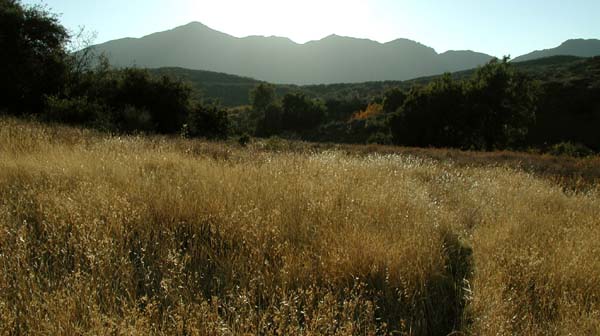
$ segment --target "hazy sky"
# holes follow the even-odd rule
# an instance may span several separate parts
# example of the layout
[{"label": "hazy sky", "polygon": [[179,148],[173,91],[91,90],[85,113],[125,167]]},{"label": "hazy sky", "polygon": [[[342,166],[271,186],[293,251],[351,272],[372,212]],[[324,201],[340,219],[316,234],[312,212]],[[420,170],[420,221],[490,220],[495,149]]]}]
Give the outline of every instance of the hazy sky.
[{"label": "hazy sky", "polygon": [[408,38],[430,46],[441,52],[448,50],[469,49],[483,52],[498,56],[509,54],[515,57],[533,50],[555,47],[565,40],[572,38],[600,38],[600,0],[425,0],[213,0],[106,0],[100,1],[78,0],[24,0],[29,4],[45,3],[53,12],[60,13],[62,23],[71,30],[84,25],[87,30],[98,32],[96,43],[123,37],[140,37],[154,32],[166,30],[193,21],[199,21],[214,29],[239,37],[251,35],[284,36],[300,43],[321,38],[331,34],[365,38],[385,42],[398,38]]}]

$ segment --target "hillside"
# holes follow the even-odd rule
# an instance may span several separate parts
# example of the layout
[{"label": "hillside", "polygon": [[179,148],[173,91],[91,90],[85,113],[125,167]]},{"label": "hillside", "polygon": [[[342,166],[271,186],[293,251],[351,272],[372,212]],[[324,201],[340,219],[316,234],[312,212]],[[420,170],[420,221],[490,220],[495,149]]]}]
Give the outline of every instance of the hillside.
[{"label": "hillside", "polygon": [[[216,99],[226,106],[232,107],[249,104],[249,91],[263,81],[244,77],[207,71],[178,68],[159,68],[150,70],[153,74],[173,76],[187,81],[195,88],[201,92],[204,98]],[[358,83],[343,83],[312,85],[294,85],[276,84],[277,91],[281,95],[293,91],[301,91],[313,97],[322,99],[358,96],[365,98],[380,96],[385,90],[396,87],[407,89],[416,84],[426,84],[440,77],[437,74],[436,76],[426,76],[404,81],[381,81]],[[511,63],[519,70],[525,72],[544,82],[551,80],[560,81],[576,78],[588,81],[596,81],[600,79],[596,72],[587,70],[594,67],[600,62],[600,58],[587,59],[571,56],[556,56],[547,58]],[[453,78],[462,79],[471,76],[477,69],[469,69],[452,73]]]},{"label": "hillside", "polygon": [[254,36],[237,38],[212,29],[198,22],[191,23],[168,31],[155,33],[141,38],[127,38],[108,42],[94,46],[96,51],[106,53],[112,63],[117,66],[129,66],[133,65],[150,68],[175,67],[221,72],[254,78],[274,83],[309,84],[332,83],[344,83],[389,80],[403,80],[423,76],[457,71],[472,68],[485,63],[493,57],[470,51],[452,51],[440,54],[431,48],[407,39],[399,39],[386,43],[381,43],[370,40],[332,35],[317,41],[313,41],[303,44],[298,44],[286,38]]},{"label": "hillside", "polygon": [[554,56],[568,56],[587,57],[600,56],[600,40],[596,39],[574,39],[566,41],[557,47],[549,49],[535,51],[525,55],[520,56],[514,59],[515,62],[520,62],[549,57]]},{"label": "hillside", "polygon": [[255,79],[220,73],[198,70],[192,70],[181,68],[159,68],[155,69],[149,69],[152,74],[159,76],[168,76],[180,79],[190,83],[200,96],[205,99],[217,100],[226,106],[234,106],[247,105],[249,102],[249,92],[255,87],[262,82]]}]

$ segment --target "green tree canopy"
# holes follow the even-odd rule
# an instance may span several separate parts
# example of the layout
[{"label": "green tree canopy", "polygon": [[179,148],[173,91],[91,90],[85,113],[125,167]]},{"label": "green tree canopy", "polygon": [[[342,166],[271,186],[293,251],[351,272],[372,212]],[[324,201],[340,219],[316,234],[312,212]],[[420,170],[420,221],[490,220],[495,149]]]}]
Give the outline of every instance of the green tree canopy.
[{"label": "green tree canopy", "polygon": [[536,84],[526,76],[514,70],[506,57],[502,60],[494,60],[477,70],[471,78],[463,81],[456,81],[448,74],[424,86],[411,88],[402,106],[391,119],[390,127],[396,143],[405,145],[418,146],[453,147],[486,149],[505,148],[511,146],[518,146],[525,137],[529,128],[535,120],[535,110],[537,93]]},{"label": "green tree canopy", "polygon": [[250,93],[250,100],[252,105],[255,110],[262,112],[266,111],[267,107],[275,102],[276,97],[274,88],[271,84],[262,83],[255,87]]},{"label": "green tree canopy", "polygon": [[39,6],[31,7],[26,7],[16,0],[0,0],[0,65],[0,89],[4,98],[0,102],[0,106],[18,113],[26,112],[37,113],[43,107],[43,95],[59,92],[64,82],[67,69],[67,54],[65,50],[66,44],[69,40],[69,35],[64,27],[58,21],[57,17]]},{"label": "green tree canopy", "polygon": [[283,128],[287,130],[296,131],[306,130],[317,126],[322,120],[325,114],[325,109],[323,104],[319,101],[313,100],[302,93],[290,93],[285,95],[282,101],[283,115]]}]

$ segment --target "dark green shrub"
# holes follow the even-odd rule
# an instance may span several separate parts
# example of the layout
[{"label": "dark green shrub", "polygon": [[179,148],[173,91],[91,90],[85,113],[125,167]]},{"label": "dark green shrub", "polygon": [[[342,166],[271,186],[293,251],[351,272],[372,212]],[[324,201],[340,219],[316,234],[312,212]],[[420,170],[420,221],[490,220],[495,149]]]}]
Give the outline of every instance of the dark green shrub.
[{"label": "dark green shrub", "polygon": [[524,75],[515,71],[506,58],[501,61],[495,60],[477,70],[469,80],[456,81],[448,74],[422,87],[413,87],[407,95],[402,106],[395,112],[390,120],[390,126],[395,143],[413,146],[456,147],[492,150],[499,148],[520,147],[523,143],[524,139],[535,120],[535,111],[537,92],[537,85]]},{"label": "dark green shrub", "polygon": [[301,93],[292,93],[284,95],[282,102],[283,115],[282,116],[282,129],[288,131],[304,131],[315,127],[319,125],[325,116],[325,106],[319,101],[313,100]]},{"label": "dark green shrub", "polygon": [[282,133],[283,127],[283,117],[284,119],[282,108],[279,104],[271,104],[265,108],[262,118],[259,121],[257,126],[256,133],[259,136],[269,136]]},{"label": "dark green shrub", "polygon": [[188,130],[188,135],[192,137],[219,138],[226,138],[229,133],[229,122],[227,112],[222,108],[214,104],[208,105],[197,104],[196,106],[192,108],[188,116],[187,126]]},{"label": "dark green shrub", "polygon": [[137,108],[133,106],[127,105],[123,109],[119,111],[117,119],[119,120],[119,130],[123,132],[149,132],[153,130],[154,126],[151,115],[146,109],[142,108]]},{"label": "dark green shrub", "polygon": [[90,101],[87,96],[83,96],[70,98],[60,98],[56,96],[50,96],[46,98],[43,118],[50,121],[60,122],[70,124],[84,124],[89,125],[93,124],[104,115],[109,113],[107,106],[93,101]]},{"label": "dark green shrub", "polygon": [[245,147],[250,143],[251,139],[249,135],[245,133],[238,137],[238,144],[243,147]]},{"label": "dark green shrub", "polygon": [[579,143],[567,142],[562,142],[552,146],[549,151],[550,154],[555,155],[562,155],[576,157],[584,157],[589,156],[595,154],[592,150],[584,145]]},{"label": "dark green shrub", "polygon": [[68,70],[68,54],[65,49],[69,36],[68,32],[59,22],[57,16],[47,11],[44,7],[23,5],[20,1],[10,0],[1,0],[0,8],[0,88],[3,98],[0,102],[0,107],[4,107],[14,114],[30,113],[39,114],[45,104],[45,96],[58,94],[63,87]]},{"label": "dark green shrub", "polygon": [[371,134],[368,138],[366,142],[370,144],[390,145],[393,144],[393,139],[391,135],[392,134],[380,132],[376,132],[376,133]]}]

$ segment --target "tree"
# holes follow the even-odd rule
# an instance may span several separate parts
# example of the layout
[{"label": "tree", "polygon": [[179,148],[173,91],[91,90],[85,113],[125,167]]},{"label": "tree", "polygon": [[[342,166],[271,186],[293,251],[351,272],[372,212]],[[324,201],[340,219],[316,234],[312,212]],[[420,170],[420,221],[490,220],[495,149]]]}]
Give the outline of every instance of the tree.
[{"label": "tree", "polygon": [[384,94],[383,107],[383,111],[387,113],[392,113],[396,111],[403,105],[407,95],[405,91],[399,88],[394,88],[387,90]]},{"label": "tree", "polygon": [[448,73],[441,78],[423,87],[415,87],[410,90],[402,107],[391,117],[390,124],[395,143],[412,146],[462,147],[467,139],[469,131],[465,122],[465,99],[463,83],[454,81]]},{"label": "tree", "polygon": [[262,118],[259,122],[258,126],[256,131],[259,136],[270,136],[279,133],[283,130],[283,114],[282,107],[277,104],[270,104],[266,109]]},{"label": "tree", "polygon": [[482,67],[468,80],[456,81],[448,74],[423,87],[414,87],[408,94],[402,106],[390,119],[390,126],[395,142],[399,144],[418,146],[453,147],[483,149],[488,150],[518,146],[524,138],[535,119],[535,110],[537,93],[536,84],[526,76],[514,70],[505,57],[502,61],[494,60]]},{"label": "tree", "polygon": [[518,145],[525,138],[530,126],[535,122],[535,110],[538,93],[538,86],[529,78],[525,75],[516,71],[509,62],[509,58],[505,57],[501,60],[495,59],[477,70],[470,82],[468,93],[472,115],[478,119],[477,129],[479,138],[486,150]]},{"label": "tree", "polygon": [[195,137],[216,138],[226,138],[229,132],[229,123],[226,111],[217,105],[213,104],[205,105],[201,104],[197,104],[191,110],[188,119],[187,125],[189,132],[189,136]]},{"label": "tree", "polygon": [[276,98],[275,91],[274,87],[269,84],[261,83],[250,92],[250,100],[253,107],[256,111],[265,112],[268,106],[274,103]]},{"label": "tree", "polygon": [[57,17],[39,6],[31,7],[24,7],[18,0],[0,0],[0,65],[0,89],[4,98],[0,103],[0,107],[4,107],[15,113],[21,113],[25,112],[38,113],[42,108],[45,95],[58,93],[61,89],[67,70],[67,54],[65,48],[66,44],[69,40],[69,36],[65,28],[59,24]]},{"label": "tree", "polygon": [[284,130],[299,131],[307,130],[317,126],[322,120],[325,115],[325,109],[323,104],[319,101],[314,101],[309,98],[303,93],[289,93],[284,96],[282,101],[283,115],[282,126]]},{"label": "tree", "polygon": [[[273,131],[273,126],[271,122],[267,120],[269,112],[269,110],[273,111],[273,106],[276,102],[276,96],[274,87],[269,84],[263,83],[260,84],[250,91],[250,101],[252,105],[252,109],[249,118],[249,127],[255,134],[264,135]],[[268,123],[271,125],[266,125]]]}]

